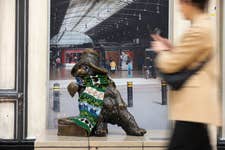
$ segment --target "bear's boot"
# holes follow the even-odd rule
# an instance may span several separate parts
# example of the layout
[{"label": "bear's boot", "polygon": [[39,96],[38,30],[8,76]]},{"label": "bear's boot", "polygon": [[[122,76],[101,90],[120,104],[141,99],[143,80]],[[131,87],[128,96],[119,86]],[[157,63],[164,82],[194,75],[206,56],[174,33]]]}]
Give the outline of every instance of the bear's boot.
[{"label": "bear's boot", "polygon": [[96,125],[93,129],[91,135],[93,136],[97,136],[102,137],[107,135],[108,133],[107,122],[104,122],[102,114],[100,114],[98,121]]},{"label": "bear's boot", "polygon": [[141,128],[140,129],[136,122],[132,114],[129,113],[127,109],[124,108],[124,109],[119,110],[118,117],[118,123],[117,121],[118,126],[121,126],[126,133],[128,135],[139,136],[143,136],[146,132],[146,130]]},{"label": "bear's boot", "polygon": [[107,123],[103,122],[100,122],[93,130],[92,134],[90,135],[102,137],[107,135],[108,134]]}]

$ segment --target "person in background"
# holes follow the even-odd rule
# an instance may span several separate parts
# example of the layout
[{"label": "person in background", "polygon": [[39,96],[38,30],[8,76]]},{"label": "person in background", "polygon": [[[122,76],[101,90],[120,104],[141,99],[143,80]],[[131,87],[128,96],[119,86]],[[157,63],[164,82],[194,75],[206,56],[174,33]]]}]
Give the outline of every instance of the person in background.
[{"label": "person in background", "polygon": [[120,54],[120,58],[121,70],[126,70],[127,68],[127,64],[126,64],[128,59],[128,55],[126,53],[122,51],[121,56]]},{"label": "person in background", "polygon": [[78,62],[78,58],[75,54],[74,59],[74,63],[77,63]]},{"label": "person in background", "polygon": [[133,74],[132,73],[133,68],[131,59],[128,57],[127,63],[128,77],[132,77]]},{"label": "person in background", "polygon": [[59,68],[61,65],[61,60],[59,56],[57,56],[56,61],[56,68]]},{"label": "person in background", "polygon": [[116,62],[112,59],[111,58],[110,65],[110,69],[111,73],[113,73],[114,74],[116,70],[117,64],[116,66]]},{"label": "person in background", "polygon": [[109,73],[110,71],[110,60],[108,59],[106,59],[105,64],[105,68],[106,68]]},{"label": "person in background", "polygon": [[208,58],[209,58],[206,64],[195,74],[190,77],[184,84],[182,88],[178,90],[170,90],[169,109],[169,118],[175,121],[175,125],[168,148],[170,150],[211,150],[212,146],[210,143],[207,127],[208,124],[212,124],[217,126],[221,126],[221,111],[218,96],[218,78],[219,72],[217,68],[218,64],[213,42],[214,40],[212,34],[212,27],[210,17],[206,12],[208,3],[208,0],[179,0],[180,5],[180,9],[186,19],[191,21],[191,25],[187,31],[183,35],[178,45],[173,46],[167,39],[163,38],[159,35],[151,35],[155,42],[152,42],[152,47],[155,52],[157,52],[156,65],[163,73],[174,73],[179,71],[184,68],[191,69],[195,67]]}]

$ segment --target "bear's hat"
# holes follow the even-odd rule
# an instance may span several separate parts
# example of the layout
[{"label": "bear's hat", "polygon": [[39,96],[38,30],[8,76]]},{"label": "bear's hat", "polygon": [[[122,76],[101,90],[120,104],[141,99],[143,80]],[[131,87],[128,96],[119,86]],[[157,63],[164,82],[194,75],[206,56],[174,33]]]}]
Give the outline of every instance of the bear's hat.
[{"label": "bear's hat", "polygon": [[103,74],[107,74],[107,70],[103,68],[99,67],[99,56],[97,52],[91,49],[86,49],[82,54],[80,59],[78,63],[75,65],[73,67],[71,71],[71,74],[74,76],[76,72],[79,68],[80,65],[87,65],[94,69],[95,72],[98,73]]}]

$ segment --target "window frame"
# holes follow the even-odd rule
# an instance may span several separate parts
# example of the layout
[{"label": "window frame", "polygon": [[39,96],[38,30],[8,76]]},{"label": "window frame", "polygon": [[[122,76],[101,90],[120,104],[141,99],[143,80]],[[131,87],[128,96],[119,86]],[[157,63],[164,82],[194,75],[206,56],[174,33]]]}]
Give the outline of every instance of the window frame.
[{"label": "window frame", "polygon": [[28,14],[28,0],[15,0],[16,2],[16,7],[15,16],[16,22],[15,29],[16,27],[15,34],[15,65],[15,85],[14,89],[0,89],[0,103],[14,103],[14,139],[21,140],[26,138],[27,134],[27,88],[28,66]]}]

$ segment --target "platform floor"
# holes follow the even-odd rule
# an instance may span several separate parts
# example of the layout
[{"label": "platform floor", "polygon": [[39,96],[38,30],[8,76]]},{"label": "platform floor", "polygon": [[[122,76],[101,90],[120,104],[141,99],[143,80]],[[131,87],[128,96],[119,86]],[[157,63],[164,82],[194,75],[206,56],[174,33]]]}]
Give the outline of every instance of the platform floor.
[{"label": "platform floor", "polygon": [[47,130],[47,131],[37,138],[36,142],[35,143],[35,150],[162,150],[166,149],[167,143],[169,138],[169,132],[167,131],[162,131],[158,130],[148,131],[146,135],[141,137],[131,136],[127,136],[126,134],[119,131],[112,131],[105,137],[83,137],[57,136],[57,130]]},{"label": "platform floor", "polygon": [[[74,79],[71,74],[71,69],[73,68],[61,67],[57,68],[53,68],[51,67],[49,71],[49,79],[52,80],[65,80]],[[144,72],[140,70],[141,71],[135,71],[137,70],[133,71],[132,72],[132,76],[128,76],[128,71],[117,71],[114,73],[109,73],[109,76],[112,78],[131,78],[129,77],[136,78],[145,78],[145,76]]]}]

